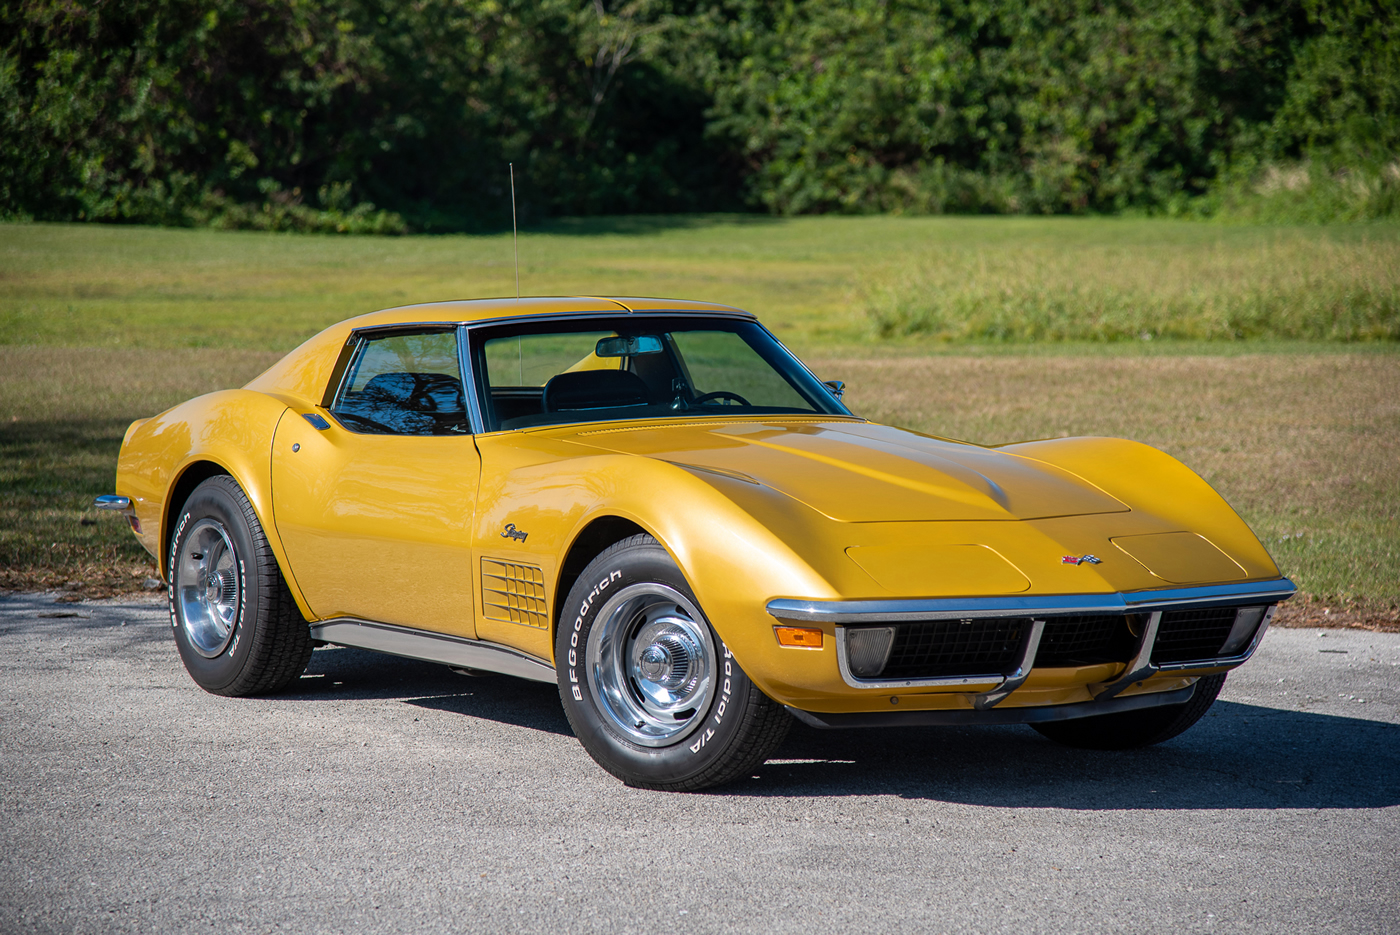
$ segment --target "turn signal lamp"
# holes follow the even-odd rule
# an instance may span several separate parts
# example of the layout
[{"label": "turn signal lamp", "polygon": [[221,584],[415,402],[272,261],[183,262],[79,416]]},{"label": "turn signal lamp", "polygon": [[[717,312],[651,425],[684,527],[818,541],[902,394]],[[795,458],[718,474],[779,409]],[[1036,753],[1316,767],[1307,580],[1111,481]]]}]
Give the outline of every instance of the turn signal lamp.
[{"label": "turn signal lamp", "polygon": [[783,646],[790,647],[816,649],[822,648],[823,642],[823,633],[821,629],[784,626],[775,626],[775,631],[778,643]]}]

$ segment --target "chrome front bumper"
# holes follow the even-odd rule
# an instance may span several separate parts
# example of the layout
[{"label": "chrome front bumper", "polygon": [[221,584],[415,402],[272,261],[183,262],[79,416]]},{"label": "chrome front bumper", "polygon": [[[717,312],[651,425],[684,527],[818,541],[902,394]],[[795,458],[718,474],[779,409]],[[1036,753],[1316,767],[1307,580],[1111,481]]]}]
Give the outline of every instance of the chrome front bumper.
[{"label": "chrome front bumper", "polygon": [[1199,608],[1249,603],[1260,604],[1275,603],[1292,596],[1297,589],[1289,579],[1281,578],[1267,581],[1202,587],[1091,594],[966,598],[824,601],[781,599],[770,601],[766,608],[771,615],[784,620],[847,623],[866,623],[1002,617],[1026,617],[1037,618],[1086,614],[1139,613],[1147,610],[1184,607]]},{"label": "chrome front bumper", "polygon": [[[1084,615],[1140,614],[1147,617],[1136,652],[1120,676],[1111,681],[1088,686],[1096,704],[1109,702],[1131,685],[1163,672],[1233,667],[1245,662],[1256,650],[1270,622],[1277,602],[1292,596],[1297,589],[1288,578],[1228,585],[1099,594],[907,600],[832,601],[772,600],[766,609],[776,619],[799,623],[834,622],[838,666],[844,682],[854,688],[883,692],[924,688],[979,687],[973,699],[974,714],[993,708],[1024,683],[1033,668],[1047,618]],[[848,645],[848,626],[973,619],[1014,618],[1030,620],[1015,663],[1002,671],[952,676],[899,679],[859,678],[852,673]],[[1246,648],[1231,655],[1164,663],[1150,661],[1164,612],[1234,606],[1256,608],[1267,605]]]}]

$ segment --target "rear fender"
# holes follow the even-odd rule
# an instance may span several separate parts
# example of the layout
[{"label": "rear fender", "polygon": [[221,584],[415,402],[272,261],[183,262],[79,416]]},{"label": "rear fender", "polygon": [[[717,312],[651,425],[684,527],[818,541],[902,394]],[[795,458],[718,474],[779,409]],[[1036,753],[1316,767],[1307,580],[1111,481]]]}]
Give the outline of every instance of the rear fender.
[{"label": "rear fender", "polygon": [[118,461],[116,493],[130,498],[143,531],[137,537],[155,559],[162,578],[169,579],[169,545],[180,504],[173,502],[182,479],[192,470],[207,471],[210,465],[234,478],[248,497],[300,609],[305,616],[309,611],[290,571],[283,545],[273,521],[271,474],[272,441],[279,421],[291,414],[284,402],[259,392],[239,389],[207,393],[130,428]]}]

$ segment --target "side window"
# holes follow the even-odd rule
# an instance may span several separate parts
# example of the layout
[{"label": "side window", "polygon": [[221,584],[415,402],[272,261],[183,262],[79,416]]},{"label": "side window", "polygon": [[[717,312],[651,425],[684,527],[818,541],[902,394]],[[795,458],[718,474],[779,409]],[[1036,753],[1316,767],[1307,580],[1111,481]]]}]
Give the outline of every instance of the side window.
[{"label": "side window", "polygon": [[469,433],[454,331],[389,335],[361,340],[331,411],[347,428],[359,433],[407,435],[441,435]]}]

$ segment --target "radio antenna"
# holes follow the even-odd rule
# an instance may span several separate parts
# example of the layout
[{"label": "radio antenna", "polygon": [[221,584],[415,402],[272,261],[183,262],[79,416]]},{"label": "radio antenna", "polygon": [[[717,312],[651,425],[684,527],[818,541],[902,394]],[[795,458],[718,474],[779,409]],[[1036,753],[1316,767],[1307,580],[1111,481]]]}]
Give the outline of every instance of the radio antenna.
[{"label": "radio antenna", "polygon": [[509,163],[512,213],[512,219],[513,239],[517,301],[520,299],[520,285],[518,239],[518,228],[516,212],[516,201],[513,171],[513,163]]}]

